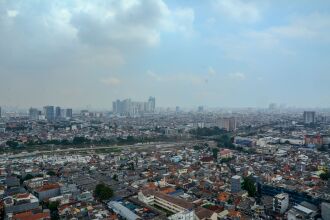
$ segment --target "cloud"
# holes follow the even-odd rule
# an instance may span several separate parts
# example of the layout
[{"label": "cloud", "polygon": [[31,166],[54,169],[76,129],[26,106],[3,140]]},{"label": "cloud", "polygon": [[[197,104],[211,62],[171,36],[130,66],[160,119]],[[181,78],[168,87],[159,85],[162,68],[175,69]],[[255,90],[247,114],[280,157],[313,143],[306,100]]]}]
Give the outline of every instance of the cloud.
[{"label": "cloud", "polygon": [[16,10],[7,10],[7,16],[10,17],[15,17],[20,13]]},{"label": "cloud", "polygon": [[195,32],[193,26],[195,18],[195,14],[193,9],[191,8],[179,8],[173,11],[168,14],[169,19],[165,20],[164,20],[163,24],[165,30],[173,32],[177,32],[181,33],[185,36],[188,37],[194,34]]},{"label": "cloud", "polygon": [[213,67],[210,66],[208,69],[208,75],[211,76],[215,76],[216,74],[216,72]]},{"label": "cloud", "polygon": [[37,2],[17,1],[5,1],[1,3],[0,12],[0,21],[0,65],[8,70],[24,72],[29,71],[42,74],[48,69],[59,68],[74,68],[80,65],[85,69],[81,60],[93,60],[98,67],[116,68],[126,62],[127,57],[144,52],[148,48],[156,45],[160,42],[162,34],[166,32],[176,33],[183,36],[193,31],[194,13],[193,9],[187,7],[183,8],[171,8],[162,0],[146,0],[124,1],[109,0],[87,1],[75,0],[73,1],[54,2],[48,1]]},{"label": "cloud", "polygon": [[163,81],[163,78],[159,75],[150,70],[148,70],[147,73],[148,76],[154,80],[159,81]]},{"label": "cloud", "polygon": [[113,77],[109,77],[107,78],[101,79],[100,82],[106,85],[111,86],[116,86],[120,84],[121,84],[121,80],[119,78]]},{"label": "cloud", "polygon": [[147,76],[156,81],[164,83],[171,83],[176,82],[183,83],[187,83],[195,85],[199,85],[202,84],[207,83],[207,79],[198,75],[185,73],[167,74],[159,74],[149,70],[148,72],[147,70]]},{"label": "cloud", "polygon": [[161,0],[137,0],[135,1],[105,1],[104,4],[98,4],[82,3],[91,7],[82,7],[79,11],[72,10],[71,24],[77,31],[78,36],[81,41],[88,44],[101,46],[105,46],[123,44],[129,44],[130,47],[142,44],[148,46],[153,46],[159,43],[161,33],[165,31],[177,32],[179,33],[188,34],[192,32],[194,19],[194,10],[190,8],[183,8],[171,9]]},{"label": "cloud", "polygon": [[214,5],[217,10],[218,11],[223,15],[235,21],[246,23],[244,22],[252,23],[257,21],[261,19],[261,14],[259,9],[257,5],[251,1],[235,0],[214,0]]},{"label": "cloud", "polygon": [[279,38],[300,39],[317,39],[322,40],[329,39],[330,33],[330,17],[328,14],[312,13],[311,15],[305,16],[294,17],[289,24],[280,26],[274,26],[266,29],[261,32],[266,33],[274,36]]},{"label": "cloud", "polygon": [[246,75],[244,73],[238,72],[234,72],[236,73],[231,73],[228,75],[230,79],[240,81],[242,81],[246,79]]}]

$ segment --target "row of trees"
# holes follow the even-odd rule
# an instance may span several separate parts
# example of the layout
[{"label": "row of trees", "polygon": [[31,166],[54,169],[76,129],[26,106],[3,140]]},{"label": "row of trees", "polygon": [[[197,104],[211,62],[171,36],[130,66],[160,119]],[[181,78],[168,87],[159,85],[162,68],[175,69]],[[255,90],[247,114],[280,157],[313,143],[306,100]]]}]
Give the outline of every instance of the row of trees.
[{"label": "row of trees", "polygon": [[169,138],[165,136],[151,137],[137,137],[129,136],[125,139],[120,137],[108,139],[104,138],[102,138],[98,140],[92,140],[88,138],[84,137],[74,137],[72,141],[66,140],[68,139],[58,140],[49,140],[45,141],[37,140],[31,140],[29,141],[25,144],[21,144],[20,142],[11,140],[6,142],[6,145],[10,147],[11,148],[15,148],[27,146],[46,145],[60,145],[64,146],[79,145],[86,145],[90,144],[101,145],[112,145],[116,144],[120,145],[124,144],[128,144],[143,143],[159,141],[165,141],[169,140]]},{"label": "row of trees", "polygon": [[205,137],[221,135],[229,133],[227,131],[218,127],[213,127],[209,128],[205,127],[203,128],[199,128],[191,130],[190,133],[198,137]]}]

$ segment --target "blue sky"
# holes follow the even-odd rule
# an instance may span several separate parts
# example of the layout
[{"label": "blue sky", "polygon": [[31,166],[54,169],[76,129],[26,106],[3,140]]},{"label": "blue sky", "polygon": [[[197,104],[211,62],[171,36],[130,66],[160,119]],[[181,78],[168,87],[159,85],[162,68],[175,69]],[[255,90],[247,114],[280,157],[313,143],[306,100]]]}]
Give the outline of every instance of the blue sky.
[{"label": "blue sky", "polygon": [[84,107],[88,105],[98,108],[111,108],[111,102],[118,98],[131,98],[137,100],[145,100],[150,96],[156,96],[158,106],[173,106],[192,107],[200,105],[212,107],[264,107],[273,102],[290,106],[305,107],[329,107],[330,99],[330,67],[330,2],[326,0],[313,1],[303,0],[284,1],[256,0],[193,0],[177,1],[155,0],[38,1],[0,1],[0,105],[5,105],[25,107],[51,104],[72,107]]}]

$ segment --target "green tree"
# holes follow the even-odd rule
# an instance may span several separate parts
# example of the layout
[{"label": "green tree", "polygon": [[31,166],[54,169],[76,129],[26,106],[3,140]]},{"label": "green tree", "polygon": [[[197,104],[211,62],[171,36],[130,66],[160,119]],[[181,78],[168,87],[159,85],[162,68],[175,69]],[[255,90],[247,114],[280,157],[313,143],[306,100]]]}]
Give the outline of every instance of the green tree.
[{"label": "green tree", "polygon": [[324,172],[326,173],[321,173],[320,176],[321,179],[326,181],[327,180],[330,178],[330,172]]},{"label": "green tree", "polygon": [[112,178],[113,180],[118,181],[118,175],[116,174],[114,174]]},{"label": "green tree", "polygon": [[242,188],[247,191],[248,191],[248,194],[250,197],[254,197],[256,194],[256,188],[253,180],[251,176],[247,176],[249,177],[244,177],[242,185]]},{"label": "green tree", "polygon": [[16,141],[8,141],[7,140],[6,145],[12,148],[15,148],[19,146],[19,143]]},{"label": "green tree", "polygon": [[50,170],[47,172],[47,175],[51,176],[55,176],[56,174],[54,171]]},{"label": "green tree", "polygon": [[101,200],[107,200],[114,196],[112,195],[114,194],[112,189],[104,184],[102,183],[98,184],[95,188],[94,195],[96,195],[94,196]]},{"label": "green tree", "polygon": [[59,203],[60,202],[56,201],[54,202],[50,202],[48,205],[48,209],[51,211],[56,211],[58,209]]},{"label": "green tree", "polygon": [[56,220],[59,219],[58,208],[60,204],[58,201],[54,201],[56,202],[51,202],[47,204],[47,206],[50,211],[51,217],[52,220]]},{"label": "green tree", "polygon": [[35,177],[33,175],[29,174],[28,174],[23,178],[21,178],[20,182],[22,183],[27,180],[33,179]]},{"label": "green tree", "polygon": [[218,158],[218,155],[219,149],[215,148],[212,149],[213,158],[216,159]]}]

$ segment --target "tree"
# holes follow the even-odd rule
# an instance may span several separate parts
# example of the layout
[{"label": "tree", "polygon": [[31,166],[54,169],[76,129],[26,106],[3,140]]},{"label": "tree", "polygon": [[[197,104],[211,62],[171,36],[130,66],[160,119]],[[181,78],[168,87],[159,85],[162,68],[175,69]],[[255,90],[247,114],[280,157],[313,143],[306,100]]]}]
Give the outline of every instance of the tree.
[{"label": "tree", "polygon": [[6,145],[12,148],[15,148],[19,146],[19,143],[16,141],[8,141],[7,140]]},{"label": "tree", "polygon": [[330,172],[324,172],[326,173],[321,173],[320,176],[321,179],[326,181],[326,180],[330,179]]},{"label": "tree", "polygon": [[215,148],[212,149],[213,158],[216,159],[218,158],[218,155],[219,149]]},{"label": "tree", "polygon": [[59,219],[58,208],[60,204],[59,201],[54,201],[56,202],[51,202],[47,204],[48,209],[50,210],[51,218],[53,220],[53,219],[55,220]]},{"label": "tree", "polygon": [[116,174],[114,174],[112,178],[113,180],[118,181],[118,175]]},{"label": "tree", "polygon": [[256,194],[256,188],[253,180],[251,176],[247,176],[249,177],[244,177],[242,185],[242,188],[247,191],[248,191],[248,194],[250,197],[254,197]]},{"label": "tree", "polygon": [[98,199],[102,200],[106,200],[110,199],[113,195],[114,194],[112,189],[104,184],[102,183],[98,184],[95,188],[94,194]]},{"label": "tree", "polygon": [[21,179],[21,183],[22,183],[27,180],[33,179],[35,177],[33,175],[29,174],[28,174],[23,178]]},{"label": "tree", "polygon": [[47,172],[47,175],[51,176],[55,176],[57,174],[53,171],[51,170]]},{"label": "tree", "polygon": [[59,202],[57,201],[53,202],[50,202],[48,205],[49,210],[52,211],[56,211],[59,205]]}]

